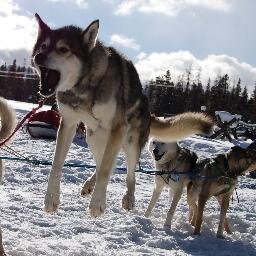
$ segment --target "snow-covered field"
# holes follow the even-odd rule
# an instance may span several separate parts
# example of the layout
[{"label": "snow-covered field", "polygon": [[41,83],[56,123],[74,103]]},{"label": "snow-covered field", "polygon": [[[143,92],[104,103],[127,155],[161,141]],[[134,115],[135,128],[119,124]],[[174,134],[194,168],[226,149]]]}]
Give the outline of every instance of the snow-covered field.
[{"label": "snow-covered field", "polygon": [[[208,256],[213,255],[223,256],[231,255],[235,256],[256,255],[256,208],[255,197],[256,181],[248,177],[241,177],[239,181],[238,192],[240,202],[237,201],[235,195],[228,211],[228,216],[233,227],[233,235],[227,235],[225,240],[217,239],[215,235],[218,223],[219,209],[214,199],[208,202],[205,213],[201,236],[192,236],[192,228],[188,222],[188,210],[184,195],[176,210],[172,230],[165,230],[163,226],[169,204],[168,191],[164,191],[150,219],[143,216],[150,199],[154,184],[153,176],[137,173],[136,194],[136,209],[130,212],[124,211],[121,206],[122,197],[125,191],[125,174],[113,174],[108,186],[107,209],[104,216],[96,219],[92,218],[88,215],[88,206],[90,198],[82,198],[79,191],[87,177],[92,173],[92,169],[78,168],[64,168],[63,172],[61,192],[61,205],[58,213],[51,215],[46,215],[42,209],[50,166],[35,166],[22,162],[6,161],[6,171],[4,183],[0,190],[1,220],[5,248],[8,255],[38,256],[43,255],[55,256],[100,255],[187,255]],[[47,160],[52,160],[55,145],[55,141],[38,140],[32,139],[25,131],[20,130],[11,144],[12,148],[27,156]],[[196,152],[201,156],[206,157],[227,151],[232,144],[203,139],[195,136],[180,142]],[[91,153],[84,143],[75,141],[70,149],[67,160],[72,162],[94,164]],[[145,149],[141,157],[141,164],[144,170],[153,170],[152,160]],[[12,102],[20,118],[33,107],[29,104]],[[117,166],[124,166],[124,160],[121,154],[117,162]],[[0,156],[7,155],[1,149]]]}]

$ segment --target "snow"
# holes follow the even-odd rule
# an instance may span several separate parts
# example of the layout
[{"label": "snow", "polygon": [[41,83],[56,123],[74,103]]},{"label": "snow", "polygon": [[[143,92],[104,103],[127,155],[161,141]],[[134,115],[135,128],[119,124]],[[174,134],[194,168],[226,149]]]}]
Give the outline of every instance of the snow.
[{"label": "snow", "polygon": [[[6,161],[6,170],[4,182],[0,189],[1,221],[5,249],[8,255],[30,256],[49,255],[63,256],[96,255],[172,255],[183,256],[187,255],[206,256],[216,255],[221,256],[234,255],[256,255],[256,209],[255,198],[256,180],[244,176],[239,179],[238,193],[240,202],[238,203],[235,195],[228,211],[228,216],[233,227],[233,235],[226,235],[224,240],[215,237],[218,223],[219,209],[214,199],[208,202],[205,213],[201,236],[192,236],[193,229],[188,222],[188,209],[184,194],[177,208],[174,219],[172,230],[168,230],[163,227],[169,203],[167,190],[163,192],[150,218],[143,217],[151,196],[154,185],[154,176],[137,173],[136,192],[136,206],[133,211],[127,212],[121,208],[121,200],[126,188],[125,183],[125,175],[120,171],[112,175],[108,187],[106,212],[102,217],[94,219],[89,216],[88,209],[90,197],[84,198],[80,197],[80,190],[84,182],[94,171],[90,168],[64,168],[61,187],[61,205],[58,213],[50,215],[44,213],[42,209],[50,166],[35,166],[22,162]],[[9,146],[26,156],[44,160],[52,160],[55,145],[55,141],[33,139],[24,131],[20,130]],[[199,156],[206,157],[225,152],[233,145],[231,143],[194,136],[186,139],[180,143],[197,152]],[[84,163],[94,165],[92,154],[84,142],[77,140],[72,145],[67,158],[67,162]],[[152,159],[145,148],[141,157],[141,165],[143,169],[149,171],[153,169]],[[19,120],[27,111],[32,109],[32,104],[10,102],[15,107]],[[117,159],[117,166],[124,166],[124,158],[122,154]],[[0,150],[0,156],[9,155],[5,152]]]},{"label": "snow", "polygon": [[232,114],[226,111],[215,111],[215,115],[220,117],[220,120],[223,122],[229,122],[234,118],[237,120],[229,126],[232,128],[238,127],[237,126],[239,121],[241,120],[242,116],[238,114]]}]

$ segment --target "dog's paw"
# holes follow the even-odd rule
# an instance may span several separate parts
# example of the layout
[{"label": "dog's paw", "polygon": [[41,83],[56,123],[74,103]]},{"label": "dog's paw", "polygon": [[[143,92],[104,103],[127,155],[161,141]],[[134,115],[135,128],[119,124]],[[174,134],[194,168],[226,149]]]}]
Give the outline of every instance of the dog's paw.
[{"label": "dog's paw", "polygon": [[59,193],[48,193],[45,195],[44,206],[44,211],[47,213],[52,213],[57,212],[57,211],[59,207],[60,201],[60,197]]},{"label": "dog's paw", "polygon": [[193,235],[200,235],[200,231],[196,230],[193,232]]},{"label": "dog's paw", "polygon": [[220,239],[224,239],[224,238],[223,234],[217,234],[216,237]]},{"label": "dog's paw", "polygon": [[126,193],[123,198],[122,201],[122,207],[126,210],[132,210],[134,207],[135,201],[135,197],[132,195],[130,195]]},{"label": "dog's paw", "polygon": [[94,189],[95,181],[90,179],[87,179],[89,180],[85,180],[87,181],[85,182],[81,191],[81,196],[86,196],[92,193],[93,189]]},{"label": "dog's paw", "polygon": [[89,212],[92,217],[98,217],[104,214],[106,208],[106,204],[105,197],[103,196],[94,196],[93,194],[89,207]]}]

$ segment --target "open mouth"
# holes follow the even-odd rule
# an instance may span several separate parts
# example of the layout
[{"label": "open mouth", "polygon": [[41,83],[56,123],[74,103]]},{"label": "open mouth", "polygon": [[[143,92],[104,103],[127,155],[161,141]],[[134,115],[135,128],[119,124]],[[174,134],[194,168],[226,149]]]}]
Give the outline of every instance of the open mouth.
[{"label": "open mouth", "polygon": [[159,155],[158,154],[156,155],[154,155],[156,161],[158,161],[162,158],[165,153]]},{"label": "open mouth", "polygon": [[60,79],[60,72],[56,70],[47,68],[42,66],[39,66],[40,72],[40,86],[39,91],[41,95],[48,97],[55,93],[58,83]]}]

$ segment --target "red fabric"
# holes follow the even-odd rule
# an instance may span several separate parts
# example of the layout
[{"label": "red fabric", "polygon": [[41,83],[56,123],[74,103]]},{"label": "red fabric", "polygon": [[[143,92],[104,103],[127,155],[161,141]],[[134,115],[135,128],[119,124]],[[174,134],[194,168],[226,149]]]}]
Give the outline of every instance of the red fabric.
[{"label": "red fabric", "polygon": [[85,126],[83,122],[80,122],[78,125],[78,129],[82,129],[80,130],[84,131],[86,130]]},{"label": "red fabric", "polygon": [[28,113],[24,116],[22,120],[18,123],[16,127],[9,137],[8,137],[4,140],[0,142],[0,147],[10,140],[10,138],[12,138],[15,133],[20,129],[27,119],[28,119],[39,109],[44,105],[45,100],[41,100],[40,102],[39,100],[38,106],[35,108],[34,108]]},{"label": "red fabric", "polygon": [[39,121],[39,122],[43,122],[54,125],[57,129],[59,127],[60,123],[60,117],[59,113],[53,110],[49,110],[47,111],[42,111],[34,114],[29,118],[28,122]]}]

